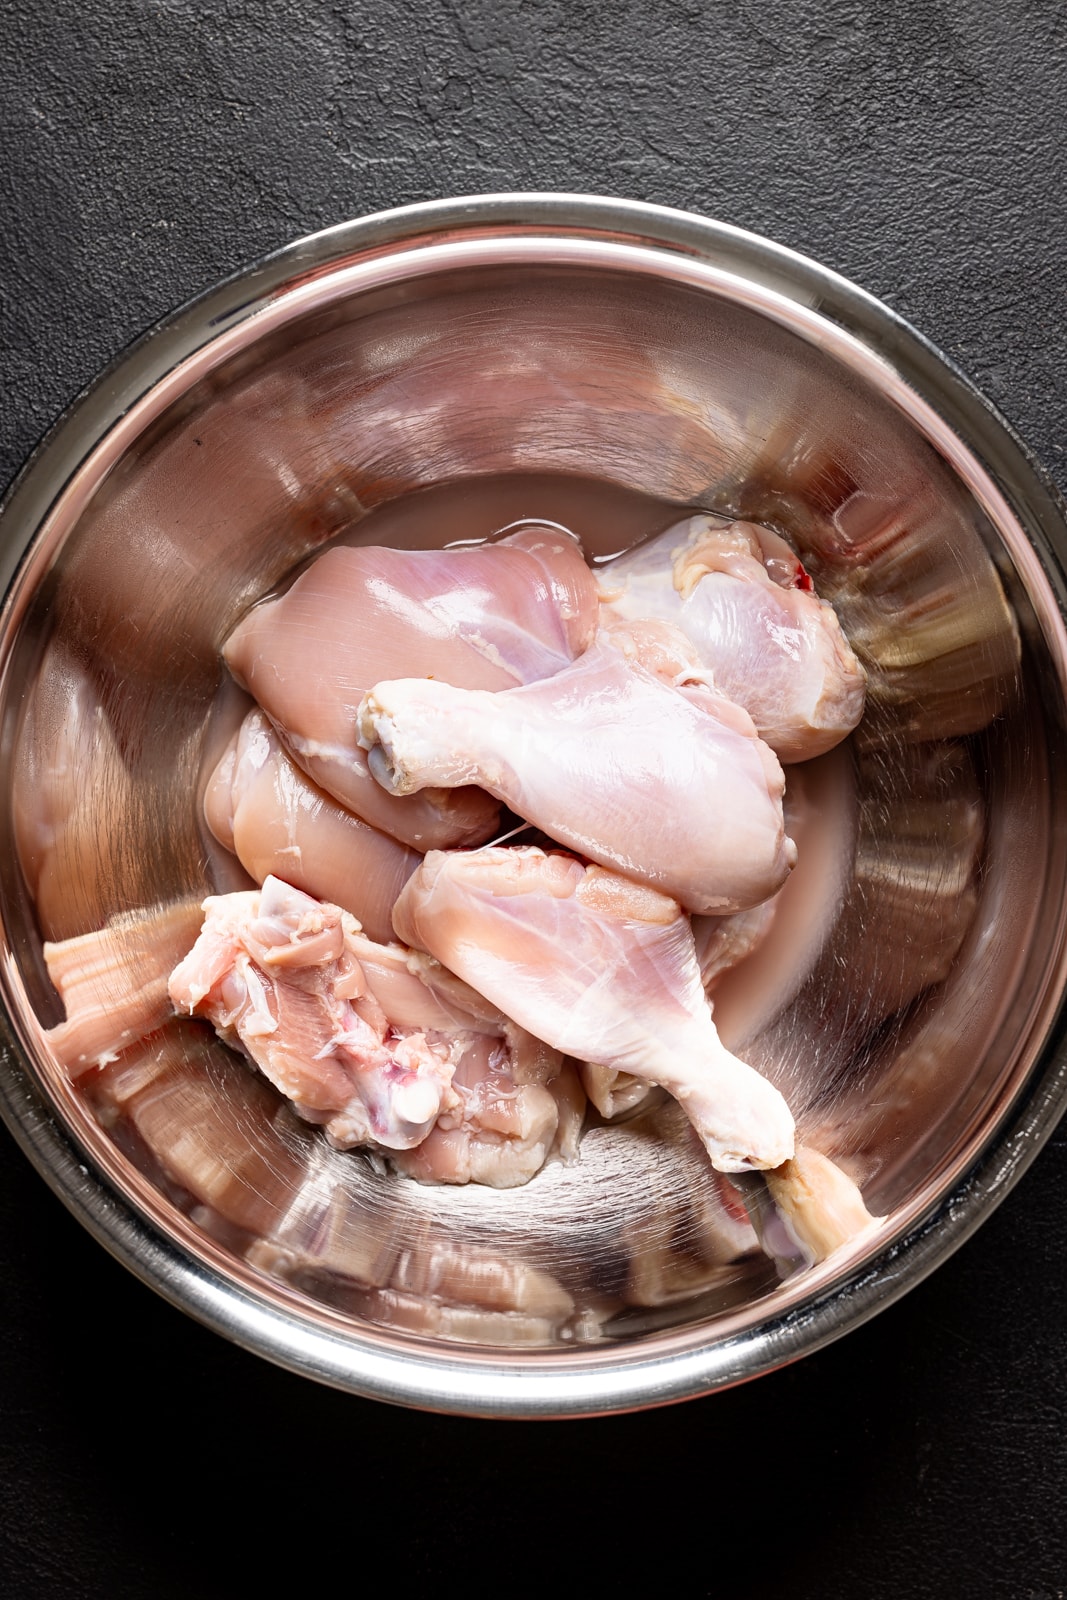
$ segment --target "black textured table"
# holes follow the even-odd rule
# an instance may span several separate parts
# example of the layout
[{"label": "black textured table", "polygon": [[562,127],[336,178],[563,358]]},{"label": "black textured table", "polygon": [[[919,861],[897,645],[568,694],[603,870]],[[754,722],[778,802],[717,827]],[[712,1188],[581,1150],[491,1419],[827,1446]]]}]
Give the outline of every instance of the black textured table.
[{"label": "black textured table", "polygon": [[[390,0],[257,6],[250,0],[7,0],[0,17],[2,405],[0,481],[7,482],[50,422],[110,356],[159,317],[248,260],[309,231],[380,207],[447,194],[536,187],[609,193],[688,207],[764,233],[834,267],[893,305],[970,373],[1067,488],[1067,32],[1057,4],[862,0],[622,0],[603,8],[584,0]],[[351,1585],[442,1585],[454,1574],[471,1588],[561,1591],[652,1582],[686,1595],[1015,1597],[1044,1600],[1067,1594],[1067,1136],[1063,1128],[989,1222],[949,1263],[894,1307],[824,1352],[743,1388],[661,1412],[575,1423],[495,1423],[441,1418],[360,1401],[281,1372],[197,1326],[130,1277],[78,1228],[3,1131],[0,1143],[0,1594],[108,1598],[273,1594],[290,1568],[319,1593]]]}]

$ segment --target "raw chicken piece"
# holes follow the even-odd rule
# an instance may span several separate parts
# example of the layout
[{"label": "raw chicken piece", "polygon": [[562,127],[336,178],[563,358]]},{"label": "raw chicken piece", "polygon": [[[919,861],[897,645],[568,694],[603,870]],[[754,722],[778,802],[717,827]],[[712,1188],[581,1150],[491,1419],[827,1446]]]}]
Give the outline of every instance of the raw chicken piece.
[{"label": "raw chicken piece", "polygon": [[621,1071],[606,1064],[582,1061],[578,1069],[583,1090],[591,1103],[606,1121],[616,1120],[645,1103],[655,1091],[655,1085],[645,1078]]},{"label": "raw chicken piece", "polygon": [[207,1015],[223,1038],[242,1047],[306,1119],[325,1124],[330,1141],[342,1148],[366,1144],[383,1150],[400,1170],[424,1181],[513,1187],[529,1180],[553,1151],[573,1160],[585,1102],[559,1054],[529,1037],[452,976],[435,983],[437,972],[408,967],[409,951],[368,939],[348,914],[268,877],[263,889],[206,900],[207,917],[198,944],[171,977],[174,1006]]},{"label": "raw chicken piece", "polygon": [[366,1143],[404,1149],[424,1139],[441,1109],[457,1104],[450,1085],[461,1035],[454,1038],[393,1026],[369,985],[357,953],[358,926],[348,912],[313,899],[270,876],[261,890],[206,899],[204,926],[195,946],[170,977],[170,995],[176,1010],[208,1016],[224,1040],[243,1049],[304,1117],[324,1124],[332,1141],[342,1147]]},{"label": "raw chicken piece", "polygon": [[741,963],[761,945],[769,933],[779,906],[779,897],[775,896],[748,910],[724,917],[693,917],[692,924],[698,962],[705,991],[710,991],[721,976]]},{"label": "raw chicken piece", "polygon": [[[758,948],[769,932],[782,897],[792,891],[796,881],[795,873],[778,894],[750,909],[725,916],[693,916],[691,922],[697,959],[705,992],[710,998],[716,981]],[[648,1081],[595,1063],[583,1062],[579,1066],[581,1081],[588,1098],[605,1120],[613,1121],[642,1106],[656,1090]],[[798,872],[803,870],[804,860],[802,855]]]},{"label": "raw chicken piece", "polygon": [[[725,917],[693,917],[693,937],[705,994],[712,1000],[718,1034],[728,1048],[745,1055],[745,1046],[795,996],[823,945],[843,893],[843,878],[852,858],[848,845],[854,827],[849,827],[851,783],[842,796],[833,779],[842,764],[851,769],[848,754],[839,749],[789,769],[789,785],[785,791],[785,826],[797,843],[799,861],[779,891],[761,904]],[[592,1104],[608,1121],[633,1111],[654,1091],[638,1078],[582,1063],[582,1082]],[[830,824],[828,836],[820,824]]]},{"label": "raw chicken piece", "polygon": [[408,1151],[389,1150],[388,1159],[397,1170],[422,1182],[460,1184],[472,1181],[500,1189],[526,1184],[553,1154],[566,1163],[576,1160],[586,1101],[575,1071],[564,1063],[561,1054],[522,1029],[432,958],[396,944],[382,946],[357,935],[351,942],[371,990],[394,1025],[458,1038],[452,1087],[459,1104],[441,1114],[425,1139]]},{"label": "raw chicken piece", "polygon": [[560,1138],[565,1144],[564,1159],[569,1161],[573,1153],[570,1133],[565,1134],[563,1123],[569,1124],[578,1118],[575,1140],[585,1111],[585,1095],[567,1071],[561,1052],[518,1025],[505,1013],[425,951],[394,945],[390,949],[402,953],[407,973],[419,980],[418,987],[430,993],[434,1004],[453,1017],[453,1026],[484,1033],[506,1041],[510,1063],[509,1072],[517,1085],[540,1084],[551,1087],[560,1104],[561,1128]]},{"label": "raw chicken piece", "polygon": [[408,1151],[389,1150],[389,1160],[397,1170],[422,1182],[457,1184],[472,1181],[498,1188],[517,1187],[532,1178],[554,1154],[567,1164],[576,1159],[586,1100],[574,1069],[566,1066],[560,1053],[522,1029],[432,958],[396,944],[381,946],[357,934],[351,940],[370,989],[394,1025],[458,1038],[452,1088],[459,1103],[441,1114],[425,1139]]},{"label": "raw chicken piece", "polygon": [[618,557],[600,571],[601,594],[610,611],[621,618],[662,618],[677,623],[692,641],[718,688],[750,713],[760,733],[784,762],[802,761],[826,751],[852,731],[864,713],[865,675],[843,634],[833,607],[816,596],[805,570],[785,542],[765,528],[746,522],[725,523],[716,517],[696,516]]},{"label": "raw chicken piece", "polygon": [[884,1219],[873,1216],[867,1209],[858,1186],[844,1170],[811,1146],[797,1145],[795,1156],[772,1172],[742,1175],[730,1181],[740,1193],[765,1253],[775,1260],[783,1277],[825,1261],[835,1251],[874,1231]]},{"label": "raw chicken piece", "polygon": [[793,1120],[780,1094],[754,1070],[730,1054],[719,1041],[701,985],[689,921],[667,896],[567,855],[528,848],[489,847],[472,853],[431,853],[405,887],[394,911],[394,925],[401,940],[429,951],[524,1026],[567,1054],[658,1082],[680,1101],[716,1167],[725,1172],[777,1166],[793,1154]]},{"label": "raw chicken piece", "polygon": [[444,1183],[480,1182],[499,1189],[527,1184],[555,1150],[566,1163],[576,1159],[585,1101],[572,1066],[546,1084],[519,1082],[503,1041],[484,1034],[463,1051],[451,1084],[460,1104],[453,1110],[443,1111],[427,1137],[413,1150],[391,1153],[390,1162],[400,1171],[423,1182]]},{"label": "raw chicken piece", "polygon": [[427,786],[478,783],[552,838],[594,861],[674,896],[689,911],[726,913],[752,906],[777,891],[796,861],[795,845],[785,834],[782,805],[783,773],[773,753],[759,740],[747,714],[683,670],[684,681],[674,688],[640,660],[640,641],[631,639],[632,655],[602,636],[572,665],[544,682],[497,693],[457,689],[445,683],[412,679],[380,683],[364,698],[359,715],[360,738],[370,752],[371,772],[396,794]]},{"label": "raw chicken piece", "polygon": [[368,822],[421,849],[483,842],[493,835],[497,813],[483,794],[433,795],[400,801],[387,796],[368,779],[365,754],[355,743],[355,713],[363,694],[377,681],[398,673],[433,676],[466,688],[502,689],[552,674],[582,652],[595,631],[598,606],[595,583],[577,542],[562,530],[532,527],[492,544],[467,549],[404,551],[375,547],[331,549],[318,558],[281,598],[255,606],[230,637],[223,652],[231,671],[267,712],[297,762],[315,782]]},{"label": "raw chicken piece", "polygon": [[220,761],[208,785],[204,803],[206,820],[215,838],[235,854],[258,884],[273,874],[316,898],[331,902],[352,913],[374,941],[391,940],[391,910],[398,893],[421,859],[420,854],[361,820],[313,785],[289,758],[265,715],[257,710],[249,713]]}]

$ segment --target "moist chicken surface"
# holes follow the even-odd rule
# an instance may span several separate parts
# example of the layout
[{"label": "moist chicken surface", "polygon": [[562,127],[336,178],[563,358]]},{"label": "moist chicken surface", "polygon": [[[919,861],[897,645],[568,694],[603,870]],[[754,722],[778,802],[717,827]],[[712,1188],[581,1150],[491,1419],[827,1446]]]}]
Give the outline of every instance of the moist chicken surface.
[{"label": "moist chicken surface", "polygon": [[421,1141],[444,1106],[452,1104],[451,1079],[455,1068],[456,1042],[390,1021],[370,987],[353,945],[359,927],[347,912],[316,901],[276,879],[268,878],[262,890],[209,898],[204,904],[205,920],[198,942],[170,976],[170,995],[176,1010],[206,1015],[223,1037],[241,1048],[306,1118],[323,1124],[338,1145],[374,1144],[401,1149]]},{"label": "moist chicken surface", "polygon": [[371,826],[314,785],[288,755],[265,715],[256,709],[247,715],[214,771],[205,796],[205,817],[215,838],[235,854],[250,875],[261,884],[272,874],[314,897],[340,906],[354,915],[371,938],[386,942],[392,938],[391,911],[401,887],[420,862],[420,853]]},{"label": "moist chicken surface", "polygon": [[392,1153],[391,1162],[398,1171],[424,1182],[447,1183],[479,1182],[498,1188],[516,1187],[531,1180],[554,1152],[566,1163],[577,1159],[578,1142],[585,1111],[585,1095],[573,1067],[567,1066],[546,1082],[524,1081],[503,1040],[484,1034],[461,1053],[451,1085],[459,1104],[442,1112],[424,1140],[410,1150]]},{"label": "moist chicken surface", "polygon": [[687,634],[720,690],[749,712],[761,735],[784,762],[798,762],[825,752],[851,732],[863,716],[866,675],[843,634],[833,608],[816,595],[799,560],[781,538],[755,524],[697,515],[623,554],[600,570],[601,593],[608,610],[625,619],[660,618],[676,623]]},{"label": "moist chicken surface", "polygon": [[417,1175],[428,1181],[452,1183],[476,1180],[501,1188],[527,1182],[559,1144],[565,1157],[575,1146],[574,1119],[582,1111],[571,1084],[555,1087],[562,1059],[505,1025],[472,994],[473,1011],[459,1010],[456,984],[439,996],[408,967],[405,950],[367,940],[349,914],[268,877],[261,892],[240,892],[205,900],[203,928],[193,949],[170,976],[170,997],[176,1010],[204,1015],[224,1039],[242,1049],[306,1119],[324,1125],[331,1142],[342,1148],[363,1145],[381,1149],[406,1171],[403,1153],[430,1143],[416,1162]]},{"label": "moist chicken surface", "polygon": [[699,680],[671,684],[641,661],[640,645],[631,653],[617,647],[613,635],[601,635],[578,661],[543,682],[497,693],[461,690],[444,683],[412,678],[377,684],[362,702],[358,722],[374,775],[398,794],[428,786],[479,784],[553,839],[589,859],[670,894],[689,911],[724,913],[755,905],[778,890],[796,861],[795,847],[784,831],[782,769],[744,712]]},{"label": "moist chicken surface", "polygon": [[514,848],[489,847],[469,853],[432,852],[402,891],[394,913],[394,929],[405,943],[427,950],[495,1004],[565,1054],[659,1083],[680,1101],[716,1167],[727,1172],[777,1166],[793,1154],[793,1120],[782,1097],[765,1078],[730,1053],[719,1040],[703,990],[689,920],[673,900],[617,874],[538,847]]},{"label": "moist chicken surface", "polygon": [[282,597],[255,606],[226,641],[224,657],[234,675],[269,716],[296,761],[313,781],[371,824],[420,849],[483,843],[494,831],[498,809],[479,791],[396,799],[371,781],[355,732],[355,714],[363,694],[377,681],[401,672],[436,677],[461,687],[497,690],[550,675],[579,655],[594,634],[598,604],[595,582],[576,540],[561,530],[534,526],[493,543],[474,548],[415,551],[338,547],[321,554]]}]

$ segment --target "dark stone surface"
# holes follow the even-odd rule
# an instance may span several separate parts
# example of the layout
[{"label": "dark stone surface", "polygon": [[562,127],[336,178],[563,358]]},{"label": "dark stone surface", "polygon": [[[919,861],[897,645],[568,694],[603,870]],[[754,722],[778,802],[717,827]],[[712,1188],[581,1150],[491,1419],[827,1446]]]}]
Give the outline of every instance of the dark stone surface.
[{"label": "dark stone surface", "polygon": [[[1053,0],[1010,9],[986,0],[793,0],[569,0],[380,0],[375,7],[311,0],[264,8],[246,0],[7,0],[0,19],[0,297],[0,481],[6,482],[54,417],[116,351],[164,313],[256,255],[345,217],[424,197],[510,188],[580,189],[686,206],[765,233],[842,271],[907,315],[993,397],[1064,488],[1067,408],[1065,23]],[[560,1589],[654,1581],[685,1595],[982,1597],[1046,1600],[1067,1594],[1067,1288],[1067,1138],[1062,1130],[980,1233],[921,1287],[834,1347],[732,1393],[637,1417],[533,1425],[444,1419],[354,1400],[278,1371],[191,1323],[118,1267],[68,1216],[4,1133],[0,1144],[0,1592],[14,1596],[175,1597],[271,1593],[290,1569],[315,1593],[353,1584],[442,1585],[455,1572],[471,1587]]]}]

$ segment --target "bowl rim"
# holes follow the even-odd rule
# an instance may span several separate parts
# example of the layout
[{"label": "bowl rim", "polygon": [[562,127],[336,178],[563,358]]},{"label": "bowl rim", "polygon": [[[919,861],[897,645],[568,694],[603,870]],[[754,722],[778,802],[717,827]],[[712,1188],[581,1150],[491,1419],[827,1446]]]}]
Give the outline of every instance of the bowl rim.
[{"label": "bowl rim", "polygon": [[[82,1144],[44,1092],[13,1019],[0,1009],[0,1114],[28,1158],[75,1217],[129,1270],[181,1310],[243,1347],[291,1371],[361,1396],[442,1412],[518,1418],[599,1415],[672,1403],[739,1383],[824,1347],[902,1296],[957,1250],[1010,1191],[1052,1134],[1067,1105],[1067,1034],[1061,970],[1058,995],[1029,1074],[980,1152],[955,1183],[895,1238],[777,1316],[727,1339],[665,1354],[600,1346],[541,1355],[523,1350],[492,1358],[463,1345],[396,1353],[325,1326],[311,1327],[295,1303],[284,1306],[226,1277],[141,1213]],[[1033,559],[1032,581],[1047,585],[1049,616],[1067,617],[1067,512],[1050,478],[1003,417],[949,359],[890,308],[834,271],[754,233],[694,213],[604,196],[532,192],[476,195],[420,203],[356,218],[301,238],[242,269],[169,315],[114,358],[45,435],[11,485],[0,507],[0,587],[8,616],[41,531],[84,463],[149,392],[230,331],[243,328],[302,286],[310,295],[351,258],[389,260],[510,230],[520,238],[579,239],[691,261],[755,286],[768,303],[781,301],[805,326],[820,322],[859,344],[896,374],[908,394],[957,438],[1007,514],[1024,528]]]}]

